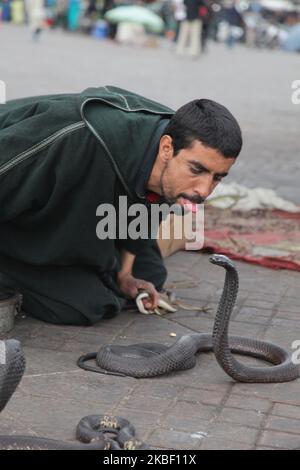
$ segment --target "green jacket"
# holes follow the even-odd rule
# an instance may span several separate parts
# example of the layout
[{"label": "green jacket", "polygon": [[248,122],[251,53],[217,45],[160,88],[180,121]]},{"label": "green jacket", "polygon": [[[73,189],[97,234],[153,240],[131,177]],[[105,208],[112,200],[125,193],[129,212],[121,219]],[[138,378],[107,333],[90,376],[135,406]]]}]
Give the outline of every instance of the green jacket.
[{"label": "green jacket", "polygon": [[[96,210],[100,203],[118,204],[118,196],[127,194],[130,202],[135,202],[134,182],[152,136],[162,118],[170,118],[174,112],[167,107],[130,92],[115,87],[108,86],[99,88],[90,88],[79,94],[71,94],[43,96],[14,100],[0,106],[0,253],[26,263],[34,265],[87,265],[96,266],[103,271],[111,269],[115,263],[115,251],[116,245],[114,240],[99,240],[96,235],[97,221]],[[124,240],[120,243],[131,252],[138,253],[143,243]]]}]

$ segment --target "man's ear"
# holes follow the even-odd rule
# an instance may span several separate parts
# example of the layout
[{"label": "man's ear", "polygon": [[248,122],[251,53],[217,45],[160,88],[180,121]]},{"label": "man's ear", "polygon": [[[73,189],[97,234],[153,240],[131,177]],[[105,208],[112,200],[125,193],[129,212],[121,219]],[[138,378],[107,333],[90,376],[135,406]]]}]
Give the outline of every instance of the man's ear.
[{"label": "man's ear", "polygon": [[163,135],[160,140],[159,149],[159,156],[162,162],[166,163],[173,158],[174,152],[172,140],[171,136],[167,135]]}]

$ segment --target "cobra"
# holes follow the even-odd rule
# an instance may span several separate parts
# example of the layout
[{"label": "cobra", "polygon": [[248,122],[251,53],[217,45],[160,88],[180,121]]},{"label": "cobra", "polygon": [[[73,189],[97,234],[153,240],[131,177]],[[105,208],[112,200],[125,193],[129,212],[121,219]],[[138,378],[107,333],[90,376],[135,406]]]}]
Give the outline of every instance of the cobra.
[{"label": "cobra", "polygon": [[[223,369],[230,377],[239,382],[258,383],[287,382],[299,378],[299,367],[292,362],[290,353],[285,349],[270,342],[239,336],[228,336],[230,319],[236,300],[239,284],[238,273],[234,264],[227,256],[216,254],[210,258],[211,263],[224,268],[226,272],[224,285],[215,320],[212,334],[197,334],[185,335],[172,345],[168,346],[155,343],[148,343],[136,344],[128,346],[110,345],[103,346],[98,352],[79,357],[78,365],[84,369],[118,375],[138,377],[154,377],[174,371],[192,368],[196,363],[196,353],[213,351],[218,362]],[[245,365],[237,360],[233,353],[253,357],[269,362],[272,366],[258,367]],[[91,359],[96,359],[96,366],[91,366],[85,362]]]}]

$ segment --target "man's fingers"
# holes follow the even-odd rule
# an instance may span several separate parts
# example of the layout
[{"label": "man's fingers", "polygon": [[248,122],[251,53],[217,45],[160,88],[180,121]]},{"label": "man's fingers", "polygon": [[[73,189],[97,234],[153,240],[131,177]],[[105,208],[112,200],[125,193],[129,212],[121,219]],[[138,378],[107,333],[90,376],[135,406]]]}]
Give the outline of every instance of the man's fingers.
[{"label": "man's fingers", "polygon": [[145,298],[143,302],[145,307],[145,308],[154,310],[153,309],[157,308],[159,299],[159,295],[152,283],[144,283],[143,281],[141,288],[145,290],[149,293],[150,297],[149,298]]}]

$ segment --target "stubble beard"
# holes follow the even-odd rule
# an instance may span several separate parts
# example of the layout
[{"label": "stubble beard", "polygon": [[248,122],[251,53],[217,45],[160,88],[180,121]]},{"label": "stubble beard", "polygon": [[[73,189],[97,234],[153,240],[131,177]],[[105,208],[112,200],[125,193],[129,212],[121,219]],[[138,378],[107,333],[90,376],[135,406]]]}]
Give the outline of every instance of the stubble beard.
[{"label": "stubble beard", "polygon": [[166,203],[170,205],[175,204],[177,200],[177,197],[171,196],[170,196],[168,191],[165,189],[163,180],[165,172],[166,172],[168,164],[164,169],[161,174],[160,181],[160,190],[163,197]]}]

